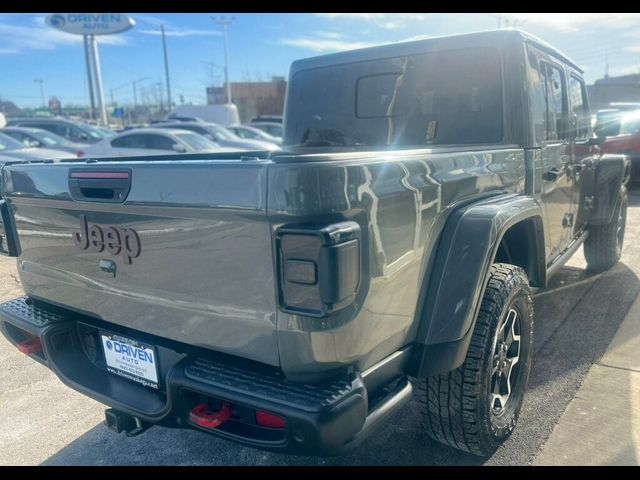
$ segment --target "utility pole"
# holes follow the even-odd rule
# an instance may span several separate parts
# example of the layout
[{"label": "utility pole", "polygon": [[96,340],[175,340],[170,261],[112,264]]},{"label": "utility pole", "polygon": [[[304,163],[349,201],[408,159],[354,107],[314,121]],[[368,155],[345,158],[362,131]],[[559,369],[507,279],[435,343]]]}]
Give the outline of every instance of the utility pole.
[{"label": "utility pole", "polygon": [[144,77],[137,80],[135,80],[131,82],[133,90],[134,107],[138,106],[137,105],[137,90],[136,85],[140,82],[148,79],[148,77]]},{"label": "utility pole", "polygon": [[39,83],[40,87],[40,91],[42,103],[43,107],[47,108],[43,87],[43,82],[45,82],[41,79],[34,79],[34,80],[35,83]]},{"label": "utility pole", "polygon": [[229,80],[229,63],[228,40],[228,33],[227,35],[228,26],[235,22],[235,16],[233,16],[227,20],[223,15],[219,18],[211,17],[214,23],[218,24],[223,26],[224,43],[225,65],[225,78],[226,92],[227,104],[232,104],[231,92],[231,88]]},{"label": "utility pole", "polygon": [[170,77],[169,72],[167,50],[166,43],[166,39],[164,26],[165,25],[161,24],[161,29],[163,49],[166,80],[167,95],[168,101],[168,111],[172,110],[172,102],[170,84]]},{"label": "utility pole", "polygon": [[85,59],[87,74],[89,94],[90,104],[90,119],[95,121],[96,117],[95,98],[94,99],[93,83],[91,71],[91,64],[90,57],[89,42],[88,35],[83,35],[84,51],[85,55]]},{"label": "utility pole", "polygon": [[123,88],[128,86],[128,84],[126,83],[114,88],[110,88],[110,97],[112,106],[116,106],[115,98],[114,96],[114,92],[122,89]]}]

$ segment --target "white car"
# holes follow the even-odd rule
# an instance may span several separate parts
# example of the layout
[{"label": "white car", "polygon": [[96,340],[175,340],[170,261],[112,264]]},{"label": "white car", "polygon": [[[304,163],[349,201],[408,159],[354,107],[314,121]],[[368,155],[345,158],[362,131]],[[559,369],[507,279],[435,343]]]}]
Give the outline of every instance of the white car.
[{"label": "white car", "polygon": [[0,132],[0,165],[12,160],[26,161],[41,160],[56,160],[74,158],[73,154],[45,148],[29,148],[20,142]]},{"label": "white car", "polygon": [[239,151],[239,149],[231,148],[222,148],[216,143],[202,136],[190,131],[178,129],[154,128],[141,128],[127,131],[103,140],[87,148],[83,152],[78,152],[78,156],[85,157],[139,156],[175,154],[176,153],[195,153],[231,151]]},{"label": "white car", "polygon": [[262,130],[248,125],[233,125],[225,127],[230,131],[241,138],[246,139],[264,141],[272,143],[281,147],[282,143],[282,137],[277,137],[273,136]]}]

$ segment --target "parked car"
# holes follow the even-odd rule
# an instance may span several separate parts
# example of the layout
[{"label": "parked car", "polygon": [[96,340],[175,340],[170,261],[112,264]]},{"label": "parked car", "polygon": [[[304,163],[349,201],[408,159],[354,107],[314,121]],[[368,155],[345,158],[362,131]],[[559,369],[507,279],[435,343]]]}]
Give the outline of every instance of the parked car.
[{"label": "parked car", "polygon": [[[5,160],[9,158],[17,160],[56,160],[66,158],[73,158],[76,156],[69,153],[47,148],[39,148],[27,147],[22,143],[0,131],[0,154],[3,158]],[[4,163],[1,159],[0,164]]]},{"label": "parked car", "polygon": [[256,151],[262,150],[273,151],[280,148],[273,143],[241,138],[222,126],[214,123],[194,122],[168,122],[155,124],[156,128],[178,128],[192,131],[201,135],[217,143],[222,147],[229,147]]},{"label": "parked car", "polygon": [[72,142],[93,144],[107,137],[107,135],[99,129],[86,123],[76,122],[61,118],[14,118],[7,121],[7,126],[14,126],[36,128],[49,131],[58,135]]},{"label": "parked car", "polygon": [[194,121],[212,122],[221,125],[227,125],[240,123],[238,109],[235,104],[215,104],[211,105],[181,105],[176,107],[173,111],[168,114],[167,119],[172,121],[176,117],[198,119]]},{"label": "parked car", "polygon": [[[202,136],[186,130],[173,128],[169,129],[163,128],[141,128],[114,135],[89,147],[78,155],[85,157],[131,156],[146,155],[158,155],[172,153],[218,152],[223,151],[219,145]],[[225,151],[236,150],[226,148]]]},{"label": "parked car", "polygon": [[631,163],[631,180],[636,182],[640,180],[640,110],[636,110],[621,117],[617,134],[618,135],[606,137],[600,145],[603,153],[622,154],[629,156]]},{"label": "parked car", "polygon": [[281,124],[283,123],[283,116],[281,115],[259,115],[250,120],[253,122],[259,122],[264,121],[269,122],[273,122]]},{"label": "parked car", "polygon": [[200,117],[190,116],[183,116],[176,113],[172,113],[167,116],[166,120],[154,121],[150,122],[153,124],[160,123],[164,123],[169,121],[178,122],[176,121],[185,122],[197,122],[206,123],[206,121]]},{"label": "parked car", "polygon": [[103,135],[106,139],[107,138],[114,136],[116,133],[115,131],[110,128],[104,127],[93,127],[99,130]]},{"label": "parked car", "polygon": [[276,137],[283,138],[283,126],[281,123],[264,121],[252,121],[249,125],[253,127],[264,131],[270,135]]},{"label": "parked car", "polygon": [[[0,192],[7,254],[17,258],[24,297],[0,305],[0,330],[17,349],[52,369],[65,384],[110,406],[105,415],[108,428],[134,436],[155,424],[197,430],[262,449],[299,454],[329,455],[345,452],[361,444],[374,429],[394,420],[415,394],[423,416],[418,428],[440,443],[478,455],[492,455],[516,428],[533,359],[533,326],[550,319],[534,318],[532,288],[543,288],[582,244],[588,268],[599,272],[614,266],[621,257],[626,223],[629,159],[623,155],[601,155],[593,143],[586,86],[581,68],[554,47],[524,32],[509,29],[392,44],[296,61],[291,67],[286,100],[284,152],[190,156],[162,161],[72,162],[58,165],[12,164],[3,168]],[[55,398],[44,398],[52,415],[58,408]],[[29,376],[27,368],[11,374]]]},{"label": "parked car", "polygon": [[4,134],[9,136],[20,142],[26,147],[45,148],[62,151],[74,154],[83,149],[87,148],[88,144],[71,142],[64,138],[49,131],[35,128],[23,127],[5,127],[0,130]]},{"label": "parked car", "polygon": [[265,141],[280,146],[282,145],[282,138],[270,135],[264,131],[257,128],[246,125],[233,125],[226,127],[227,129],[236,135],[241,138],[253,140]]}]

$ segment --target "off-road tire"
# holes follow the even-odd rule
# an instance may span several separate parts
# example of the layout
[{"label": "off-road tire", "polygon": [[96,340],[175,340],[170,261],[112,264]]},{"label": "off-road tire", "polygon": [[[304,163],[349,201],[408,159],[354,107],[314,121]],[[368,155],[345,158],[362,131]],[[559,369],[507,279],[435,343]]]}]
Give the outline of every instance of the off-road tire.
[{"label": "off-road tire", "polygon": [[[435,440],[446,445],[477,455],[486,456],[494,452],[513,431],[520,411],[530,371],[533,331],[533,302],[527,274],[520,268],[509,264],[496,263],[492,265],[489,279],[464,363],[457,369],[428,378],[423,382],[417,382],[422,409],[426,433]],[[495,345],[498,338],[498,329],[515,308],[521,315],[520,321],[519,370],[510,396],[505,403],[504,410],[501,415],[496,415],[491,404],[494,375]]]},{"label": "off-road tire", "polygon": [[623,245],[627,214],[627,209],[628,201],[626,192],[624,192],[621,199],[615,209],[612,220],[609,224],[591,227],[587,238],[584,244],[584,254],[588,265],[588,269],[595,272],[605,271],[615,265],[620,259]]}]

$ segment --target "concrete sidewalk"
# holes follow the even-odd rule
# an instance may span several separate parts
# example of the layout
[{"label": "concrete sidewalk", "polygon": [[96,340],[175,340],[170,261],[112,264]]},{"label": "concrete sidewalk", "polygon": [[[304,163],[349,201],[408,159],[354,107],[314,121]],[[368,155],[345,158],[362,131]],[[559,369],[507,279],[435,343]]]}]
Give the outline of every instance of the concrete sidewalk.
[{"label": "concrete sidewalk", "polygon": [[640,297],[638,297],[624,319],[615,336],[601,360],[592,366],[582,386],[568,406],[549,439],[533,462],[534,465],[640,465]]}]

